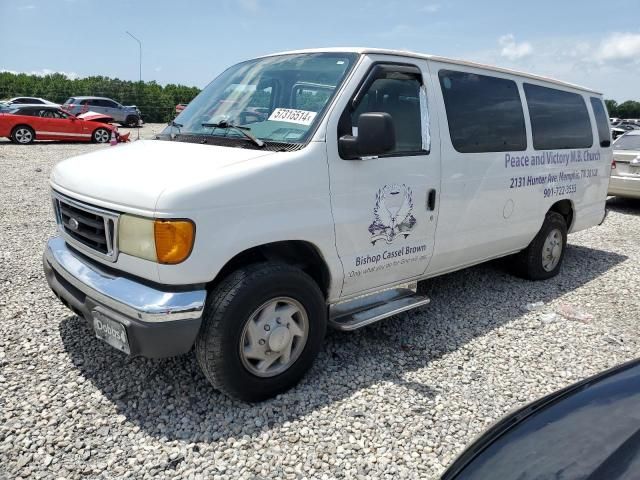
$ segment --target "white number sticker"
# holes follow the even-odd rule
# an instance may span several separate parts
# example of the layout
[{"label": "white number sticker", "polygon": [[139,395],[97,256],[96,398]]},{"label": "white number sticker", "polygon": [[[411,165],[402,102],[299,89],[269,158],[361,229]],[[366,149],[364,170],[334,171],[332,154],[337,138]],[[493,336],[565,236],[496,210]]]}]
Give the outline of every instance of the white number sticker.
[{"label": "white number sticker", "polygon": [[313,121],[318,112],[314,112],[294,109],[280,108],[276,108],[267,120],[290,122],[288,123],[295,123],[305,125],[310,125]]}]

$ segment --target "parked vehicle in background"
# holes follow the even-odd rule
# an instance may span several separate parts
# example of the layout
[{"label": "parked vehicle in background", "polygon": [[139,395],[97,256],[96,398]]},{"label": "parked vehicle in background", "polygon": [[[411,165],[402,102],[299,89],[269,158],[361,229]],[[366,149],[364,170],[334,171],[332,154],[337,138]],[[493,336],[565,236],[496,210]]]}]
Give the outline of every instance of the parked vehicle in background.
[{"label": "parked vehicle in background", "polygon": [[635,360],[601,373],[537,400],[507,415],[486,431],[466,449],[442,476],[442,480],[511,480],[534,479],[632,480],[640,478],[640,367],[640,360]]},{"label": "parked vehicle in background", "polygon": [[0,103],[8,106],[13,105],[21,105],[25,104],[38,105],[46,105],[59,106],[59,104],[55,103],[39,97],[16,97],[0,101]]},{"label": "parked vehicle in background", "polygon": [[83,96],[75,96],[66,100],[62,107],[67,111],[75,115],[89,111],[100,113],[110,116],[116,122],[128,127],[134,127],[138,126],[141,120],[141,112],[135,105],[129,106],[124,106],[117,102],[111,99],[103,97]]},{"label": "parked vehicle in background", "polygon": [[613,126],[621,121],[621,119],[616,117],[612,117],[608,119]]},{"label": "parked vehicle in background", "polygon": [[180,103],[176,105],[175,109],[175,113],[178,114],[182,112],[186,107],[189,104],[185,103]]},{"label": "parked vehicle in background", "polygon": [[612,137],[614,140],[618,138],[620,136],[626,133],[629,130],[627,130],[623,128],[616,127],[612,127],[611,130]]},{"label": "parked vehicle in background", "polygon": [[44,267],[49,284],[63,302],[93,325],[98,337],[124,353],[149,357],[173,356],[194,350],[205,377],[220,391],[254,402],[276,395],[299,382],[321,348],[327,325],[346,332],[430,303],[416,282],[510,254],[514,273],[532,280],[550,279],[560,271],[569,234],[603,222],[612,157],[609,124],[601,94],[582,87],[534,75],[442,57],[379,49],[329,49],[283,53],[250,60],[229,68],[206,87],[156,139],[58,162],[50,179],[60,233],[45,248]]},{"label": "parked vehicle in background", "polygon": [[121,136],[114,125],[79,119],[56,106],[42,105],[17,105],[6,113],[0,113],[0,137],[6,137],[19,144],[29,144],[37,140],[51,140],[80,141],[100,143],[109,143],[113,132],[118,142],[127,141],[129,134]]},{"label": "parked vehicle in background", "polygon": [[640,198],[640,130],[631,130],[618,138],[613,144],[613,163],[611,171],[608,193],[610,195],[632,198]]}]

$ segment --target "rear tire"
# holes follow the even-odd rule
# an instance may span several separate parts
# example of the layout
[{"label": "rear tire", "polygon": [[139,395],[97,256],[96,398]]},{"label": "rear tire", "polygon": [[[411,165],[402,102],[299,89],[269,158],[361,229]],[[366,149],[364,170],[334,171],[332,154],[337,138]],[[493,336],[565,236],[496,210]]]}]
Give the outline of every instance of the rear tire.
[{"label": "rear tire", "polygon": [[556,212],[548,212],[540,230],[528,247],[513,257],[513,266],[515,274],[524,278],[532,280],[542,280],[550,278],[559,273],[566,250],[567,238],[567,226],[564,217]]},{"label": "rear tire", "polygon": [[15,143],[19,144],[24,145],[32,143],[35,139],[35,134],[34,130],[30,127],[26,125],[17,125],[13,130],[11,134],[11,140]]},{"label": "rear tire", "polygon": [[230,274],[209,293],[203,317],[203,323],[195,345],[196,356],[203,373],[214,387],[228,395],[246,401],[253,402],[265,400],[289,389],[297,383],[311,366],[321,347],[326,330],[327,310],[324,298],[317,284],[302,270],[288,265],[268,262],[244,267]]}]

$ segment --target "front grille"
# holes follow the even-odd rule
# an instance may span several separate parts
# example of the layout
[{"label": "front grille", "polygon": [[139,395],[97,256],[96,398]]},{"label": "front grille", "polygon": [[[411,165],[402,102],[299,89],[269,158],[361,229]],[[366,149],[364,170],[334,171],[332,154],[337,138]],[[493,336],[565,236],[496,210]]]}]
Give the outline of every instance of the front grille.
[{"label": "front grille", "polygon": [[117,254],[115,241],[116,237],[118,214],[73,200],[54,192],[53,200],[56,219],[60,229],[68,242],[75,246],[111,261],[115,261]]}]

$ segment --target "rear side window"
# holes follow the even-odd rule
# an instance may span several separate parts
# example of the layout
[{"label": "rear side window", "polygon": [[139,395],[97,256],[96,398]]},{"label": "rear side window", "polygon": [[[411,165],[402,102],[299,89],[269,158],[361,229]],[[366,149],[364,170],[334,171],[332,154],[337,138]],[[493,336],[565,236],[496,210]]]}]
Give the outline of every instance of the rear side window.
[{"label": "rear side window", "polygon": [[464,72],[439,70],[439,79],[443,95],[452,144],[458,152],[467,153],[514,151],[526,150],[526,130],[521,100],[516,83],[511,80]]},{"label": "rear side window", "polygon": [[534,149],[539,150],[582,148],[592,147],[593,141],[592,130],[586,105],[581,95],[551,88],[525,83],[524,88],[531,121]]},{"label": "rear side window", "polygon": [[611,137],[609,125],[609,122],[606,111],[601,100],[595,97],[591,97],[590,100],[594,114],[597,128],[600,145],[602,147],[608,147],[611,143]]}]

